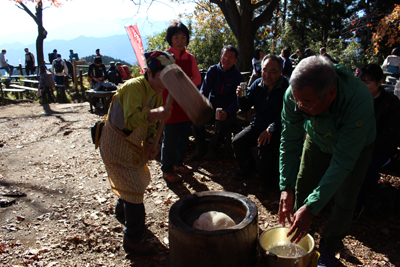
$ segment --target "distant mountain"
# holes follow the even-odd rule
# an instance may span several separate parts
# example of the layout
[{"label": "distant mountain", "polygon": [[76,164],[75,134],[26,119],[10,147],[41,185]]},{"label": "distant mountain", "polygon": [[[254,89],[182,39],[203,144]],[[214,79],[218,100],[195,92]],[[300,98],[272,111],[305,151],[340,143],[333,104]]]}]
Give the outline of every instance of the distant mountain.
[{"label": "distant mountain", "polygon": [[[80,36],[74,39],[68,40],[60,40],[44,41],[44,48],[45,60],[48,61],[48,53],[51,53],[55,48],[61,54],[63,59],[68,59],[70,49],[74,49],[74,53],[78,53],[79,57],[89,56],[95,54],[95,50],[99,48],[101,54],[120,59],[129,63],[129,64],[133,64],[137,62],[135,54],[127,34],[123,35],[117,35],[99,38]],[[9,44],[3,44],[2,47],[7,50],[6,57],[11,65],[18,65],[19,63],[24,64],[24,54],[25,56],[24,48],[27,47],[36,57],[36,44],[27,45],[17,42]],[[147,47],[147,38],[141,36],[145,51]]]}]

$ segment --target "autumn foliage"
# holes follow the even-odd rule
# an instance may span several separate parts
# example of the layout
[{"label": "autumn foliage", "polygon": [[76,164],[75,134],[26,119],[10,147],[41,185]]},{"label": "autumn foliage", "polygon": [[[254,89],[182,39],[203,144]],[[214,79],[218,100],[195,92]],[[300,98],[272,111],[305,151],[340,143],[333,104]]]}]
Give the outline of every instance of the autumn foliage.
[{"label": "autumn foliage", "polygon": [[52,5],[56,7],[58,7],[62,5],[62,3],[58,0],[49,0],[45,1],[41,0],[9,0],[12,1],[19,3],[28,2],[37,3],[37,4],[41,2],[43,3],[44,2],[49,2],[51,6]]},{"label": "autumn foliage", "polygon": [[377,32],[373,32],[372,41],[376,54],[380,52],[380,47],[383,46],[392,47],[400,44],[400,5],[396,5],[392,13],[384,17],[375,28]]}]

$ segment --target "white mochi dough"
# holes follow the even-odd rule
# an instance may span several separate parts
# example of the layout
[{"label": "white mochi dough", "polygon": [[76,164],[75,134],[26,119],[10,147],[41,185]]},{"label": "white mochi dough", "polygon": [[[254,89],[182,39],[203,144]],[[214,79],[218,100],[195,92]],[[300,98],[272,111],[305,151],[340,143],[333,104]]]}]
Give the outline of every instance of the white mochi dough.
[{"label": "white mochi dough", "polygon": [[207,231],[213,231],[218,230],[227,229],[236,225],[234,221],[227,215],[225,213],[214,211],[210,211],[204,213],[194,222],[192,227],[196,229]]}]

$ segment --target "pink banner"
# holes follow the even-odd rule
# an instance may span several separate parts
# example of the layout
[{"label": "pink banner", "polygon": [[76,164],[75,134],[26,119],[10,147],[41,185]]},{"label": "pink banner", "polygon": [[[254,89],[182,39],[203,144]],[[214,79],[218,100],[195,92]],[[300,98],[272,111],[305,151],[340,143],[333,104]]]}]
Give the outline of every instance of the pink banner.
[{"label": "pink banner", "polygon": [[139,31],[137,26],[136,24],[132,26],[125,27],[127,32],[133,48],[140,67],[141,67],[141,73],[143,73],[146,66],[144,54],[144,50],[143,45]]}]

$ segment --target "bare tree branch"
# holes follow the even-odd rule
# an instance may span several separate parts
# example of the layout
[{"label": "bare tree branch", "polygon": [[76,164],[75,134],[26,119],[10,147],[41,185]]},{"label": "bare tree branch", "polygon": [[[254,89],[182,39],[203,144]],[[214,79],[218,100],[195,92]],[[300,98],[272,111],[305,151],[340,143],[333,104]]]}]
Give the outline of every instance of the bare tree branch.
[{"label": "bare tree branch", "polygon": [[24,3],[20,2],[17,3],[21,6],[16,5],[18,6],[17,7],[23,10],[27,13],[28,13],[29,17],[30,15],[36,23],[37,25],[38,23],[38,21],[36,16],[26,7]]}]

